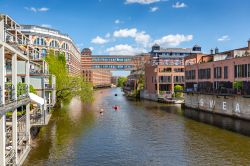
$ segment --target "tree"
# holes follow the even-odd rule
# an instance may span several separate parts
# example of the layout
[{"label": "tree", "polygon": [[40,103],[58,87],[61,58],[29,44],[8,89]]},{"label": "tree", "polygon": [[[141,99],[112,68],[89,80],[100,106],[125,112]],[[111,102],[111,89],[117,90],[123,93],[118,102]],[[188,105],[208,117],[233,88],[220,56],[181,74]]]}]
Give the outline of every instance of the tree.
[{"label": "tree", "polygon": [[184,87],[183,89],[183,86],[179,85],[175,85],[174,89],[175,93],[175,97],[181,97],[183,93],[179,91],[183,91]]},{"label": "tree", "polygon": [[92,85],[84,81],[83,77],[79,76],[73,76],[68,74],[66,63],[65,55],[62,53],[60,53],[56,55],[55,56],[54,51],[50,51],[48,55],[46,57],[46,61],[48,64],[50,73],[56,76],[56,88],[57,106],[58,106],[62,103],[60,102],[70,101],[73,97],[78,96],[80,96],[83,101],[86,102],[91,102],[93,99],[93,90]]},{"label": "tree", "polygon": [[127,77],[119,77],[118,80],[118,85],[116,86],[120,87],[124,87],[125,84],[127,80]]}]

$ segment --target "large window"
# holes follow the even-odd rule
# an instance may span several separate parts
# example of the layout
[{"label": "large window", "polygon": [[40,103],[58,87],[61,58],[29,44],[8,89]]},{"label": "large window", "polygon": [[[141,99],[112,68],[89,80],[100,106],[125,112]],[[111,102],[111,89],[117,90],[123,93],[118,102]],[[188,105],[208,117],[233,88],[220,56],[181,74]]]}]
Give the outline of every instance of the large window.
[{"label": "large window", "polygon": [[211,69],[209,68],[205,69],[199,69],[198,72],[198,78],[201,79],[210,79],[211,77]]},{"label": "large window", "polygon": [[218,79],[222,78],[222,68],[220,67],[215,67],[214,70],[214,78]]},{"label": "large window", "polygon": [[171,83],[171,76],[159,76],[159,83]]},{"label": "large window", "polygon": [[47,44],[46,45],[46,40],[43,38],[37,38],[35,39],[33,44],[35,45],[39,45],[46,46]]},{"label": "large window", "polygon": [[69,48],[68,44],[67,43],[63,43],[62,48],[63,49],[68,50]]},{"label": "large window", "polygon": [[196,79],[196,75],[195,72],[196,74],[195,70],[187,70],[189,71],[185,71],[185,79],[188,80],[192,80]]},{"label": "large window", "polygon": [[234,68],[234,72],[235,78],[245,78],[250,76],[250,67],[249,69],[250,65],[250,64],[242,64],[240,65],[235,65]]},{"label": "large window", "polygon": [[59,48],[59,44],[58,41],[54,40],[53,39],[50,43],[50,47]]},{"label": "large window", "polygon": [[228,66],[224,66],[224,79],[227,79],[228,77]]}]

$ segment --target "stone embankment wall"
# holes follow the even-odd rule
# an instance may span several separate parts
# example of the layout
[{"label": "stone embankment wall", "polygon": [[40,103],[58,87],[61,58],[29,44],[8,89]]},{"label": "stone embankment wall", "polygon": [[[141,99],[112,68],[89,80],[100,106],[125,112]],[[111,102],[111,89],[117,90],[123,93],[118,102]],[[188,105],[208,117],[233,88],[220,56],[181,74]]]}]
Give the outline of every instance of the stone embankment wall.
[{"label": "stone embankment wall", "polygon": [[189,108],[193,108],[196,109],[224,115],[250,120],[250,98],[248,98],[241,96],[224,96],[210,95],[198,94],[188,93],[190,94],[185,94],[185,106]]},{"label": "stone embankment wall", "polygon": [[141,90],[140,93],[140,98],[143,99],[155,101],[159,100],[158,99],[158,98],[157,94],[152,94],[147,92],[147,90]]}]

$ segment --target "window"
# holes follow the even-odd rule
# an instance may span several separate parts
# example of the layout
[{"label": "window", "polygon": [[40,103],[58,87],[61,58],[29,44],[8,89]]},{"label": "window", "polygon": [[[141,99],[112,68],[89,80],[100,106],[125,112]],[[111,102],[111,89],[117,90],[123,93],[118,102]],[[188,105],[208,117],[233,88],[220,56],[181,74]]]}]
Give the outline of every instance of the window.
[{"label": "window", "polygon": [[47,44],[46,45],[46,40],[43,38],[37,38],[35,39],[33,44],[36,45],[46,46]]},{"label": "window", "polygon": [[227,79],[228,77],[228,66],[224,66],[224,79]]},{"label": "window", "polygon": [[50,47],[59,48],[59,46],[58,41],[54,40],[53,39],[50,43]]},{"label": "window", "polygon": [[68,44],[67,43],[63,43],[62,48],[66,50],[70,49],[69,48]]},{"label": "window", "polygon": [[235,65],[234,68],[234,74],[235,78],[245,78],[250,76],[250,70],[249,72],[250,68],[249,70],[250,64],[242,64],[240,65]]},{"label": "window", "polygon": [[222,68],[220,67],[215,67],[214,70],[214,78],[219,79],[222,77]]},{"label": "window", "polygon": [[198,72],[198,78],[201,79],[210,79],[211,77],[211,69],[209,68],[205,69],[199,69]]},{"label": "window", "polygon": [[196,79],[195,70],[188,70],[190,71],[185,71],[185,76],[186,80],[192,80]]}]

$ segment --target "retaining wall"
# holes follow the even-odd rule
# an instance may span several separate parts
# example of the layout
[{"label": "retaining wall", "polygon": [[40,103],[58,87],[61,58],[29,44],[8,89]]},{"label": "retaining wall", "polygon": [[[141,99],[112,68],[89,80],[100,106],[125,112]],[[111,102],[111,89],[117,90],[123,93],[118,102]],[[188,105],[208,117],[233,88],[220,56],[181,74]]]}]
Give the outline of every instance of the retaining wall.
[{"label": "retaining wall", "polygon": [[192,108],[219,114],[236,117],[250,120],[250,98],[246,98],[241,96],[228,96],[208,95],[203,94],[187,93],[189,94],[185,94],[185,106],[189,108]]}]

